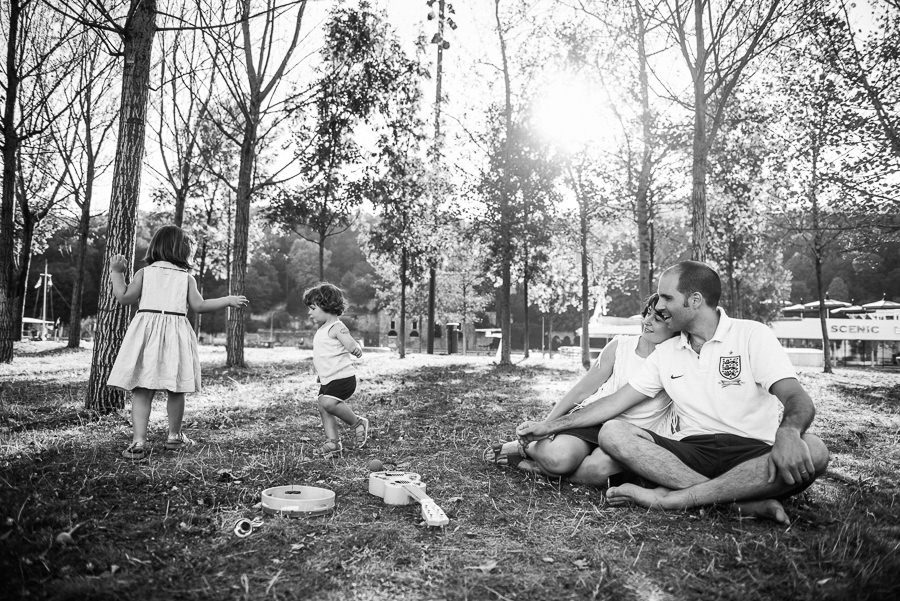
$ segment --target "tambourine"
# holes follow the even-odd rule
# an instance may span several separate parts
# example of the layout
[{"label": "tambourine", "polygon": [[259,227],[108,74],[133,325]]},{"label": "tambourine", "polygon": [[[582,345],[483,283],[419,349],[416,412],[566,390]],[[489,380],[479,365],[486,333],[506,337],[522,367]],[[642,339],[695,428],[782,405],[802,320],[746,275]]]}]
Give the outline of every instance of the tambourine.
[{"label": "tambourine", "polygon": [[280,515],[291,517],[323,515],[332,511],[335,504],[335,493],[327,489],[309,486],[295,485],[289,485],[270,488],[263,490],[261,497],[261,504],[264,512],[271,515]]}]

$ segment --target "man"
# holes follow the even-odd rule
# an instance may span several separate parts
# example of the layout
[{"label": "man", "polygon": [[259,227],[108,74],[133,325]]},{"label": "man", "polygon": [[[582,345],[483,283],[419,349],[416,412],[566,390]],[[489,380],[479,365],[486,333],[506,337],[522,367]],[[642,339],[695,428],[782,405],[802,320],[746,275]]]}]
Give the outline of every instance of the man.
[{"label": "man", "polygon": [[[745,506],[751,512],[786,524],[787,517],[779,500],[805,489],[827,466],[829,454],[822,440],[806,432],[815,414],[813,402],[801,386],[783,348],[768,327],[755,321],[731,319],[718,307],[722,287],[717,273],[703,263],[686,261],[667,269],[659,279],[657,309],[682,336],[663,342],[647,360],[643,370],[619,391],[583,410],[548,422],[525,424],[516,433],[525,441],[544,437],[560,430],[605,422],[599,435],[601,449],[626,469],[660,485],[651,489],[628,483],[607,489],[607,498],[611,505],[635,504],[653,508],[674,509],[738,501],[753,501]],[[663,389],[671,396],[678,422],[672,438],[666,438],[611,418]]]}]

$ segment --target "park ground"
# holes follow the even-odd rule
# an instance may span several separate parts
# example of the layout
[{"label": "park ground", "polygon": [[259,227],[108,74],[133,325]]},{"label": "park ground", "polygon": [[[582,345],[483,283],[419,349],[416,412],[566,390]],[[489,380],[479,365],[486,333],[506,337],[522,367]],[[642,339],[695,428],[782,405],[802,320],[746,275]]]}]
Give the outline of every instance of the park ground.
[{"label": "park ground", "polygon": [[[203,347],[204,390],[188,397],[185,425],[198,446],[187,452],[164,451],[165,401],[158,395],[151,418],[152,453],[148,461],[132,462],[119,457],[130,438],[128,411],[99,417],[83,408],[91,351],[65,349],[51,343],[22,343],[12,364],[0,365],[0,563],[5,599],[126,599],[519,600],[900,599],[900,372],[839,369],[833,375],[802,370],[799,378],[817,402],[818,414],[813,429],[834,453],[827,473],[804,494],[786,504],[790,526],[743,518],[724,507],[669,513],[606,506],[602,490],[533,476],[482,463],[481,452],[490,442],[510,437],[517,422],[540,417],[582,372],[571,359],[533,357],[502,369],[488,357],[367,354],[361,366],[364,394],[354,406],[373,423],[370,445],[333,460],[315,456],[322,437],[314,401],[315,387],[310,352],[291,348],[247,349],[248,369],[226,369],[223,347]],[[367,492],[368,461],[376,458],[420,474],[451,520],[445,529],[426,528],[413,506],[389,507]],[[325,487],[337,493],[334,513],[319,517],[287,518],[263,516],[258,504],[262,489],[289,483]],[[264,524],[244,539],[232,533],[237,518],[264,517]],[[65,531],[72,542],[56,542]]]}]

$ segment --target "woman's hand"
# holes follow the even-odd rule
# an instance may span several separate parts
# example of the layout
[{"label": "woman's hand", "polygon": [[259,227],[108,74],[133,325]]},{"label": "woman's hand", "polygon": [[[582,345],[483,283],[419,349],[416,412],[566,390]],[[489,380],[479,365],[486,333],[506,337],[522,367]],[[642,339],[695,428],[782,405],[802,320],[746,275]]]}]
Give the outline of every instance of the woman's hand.
[{"label": "woman's hand", "polygon": [[127,266],[125,255],[117,254],[111,257],[110,262],[110,271],[113,273],[124,273]]}]

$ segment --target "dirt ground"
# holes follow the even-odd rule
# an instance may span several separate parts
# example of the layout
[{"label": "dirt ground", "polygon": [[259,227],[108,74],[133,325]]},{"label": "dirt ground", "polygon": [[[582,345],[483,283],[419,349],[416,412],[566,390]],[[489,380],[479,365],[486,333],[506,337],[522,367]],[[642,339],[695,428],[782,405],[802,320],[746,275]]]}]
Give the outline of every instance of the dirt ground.
[{"label": "dirt ground", "polygon": [[[802,370],[800,380],[816,401],[818,413],[812,431],[823,438],[833,454],[828,473],[785,507],[792,521],[788,527],[738,516],[726,507],[670,513],[607,506],[603,491],[484,464],[480,453],[490,442],[509,438],[520,420],[541,418],[582,372],[575,362],[538,356],[501,369],[488,357],[367,354],[361,367],[364,394],[353,406],[373,421],[370,446],[331,460],[314,453],[323,437],[316,409],[310,352],[291,348],[247,349],[248,369],[226,370],[223,347],[203,347],[204,391],[188,397],[185,424],[198,445],[185,452],[165,451],[165,400],[158,395],[151,418],[151,457],[139,463],[119,456],[130,439],[128,405],[121,413],[101,416],[83,409],[91,351],[69,351],[54,343],[27,343],[16,346],[16,360],[0,369],[0,571],[4,576],[4,599],[318,599],[327,600],[514,599],[519,600],[900,599],[900,371],[838,369],[834,375]],[[451,519],[444,529],[425,527],[415,506],[389,507],[367,492],[368,462],[375,458],[421,474],[429,492]],[[263,515],[259,506],[261,490],[291,483],[329,488],[337,495],[333,513],[295,519]],[[262,517],[262,524],[244,539],[232,533],[236,519]]]}]

